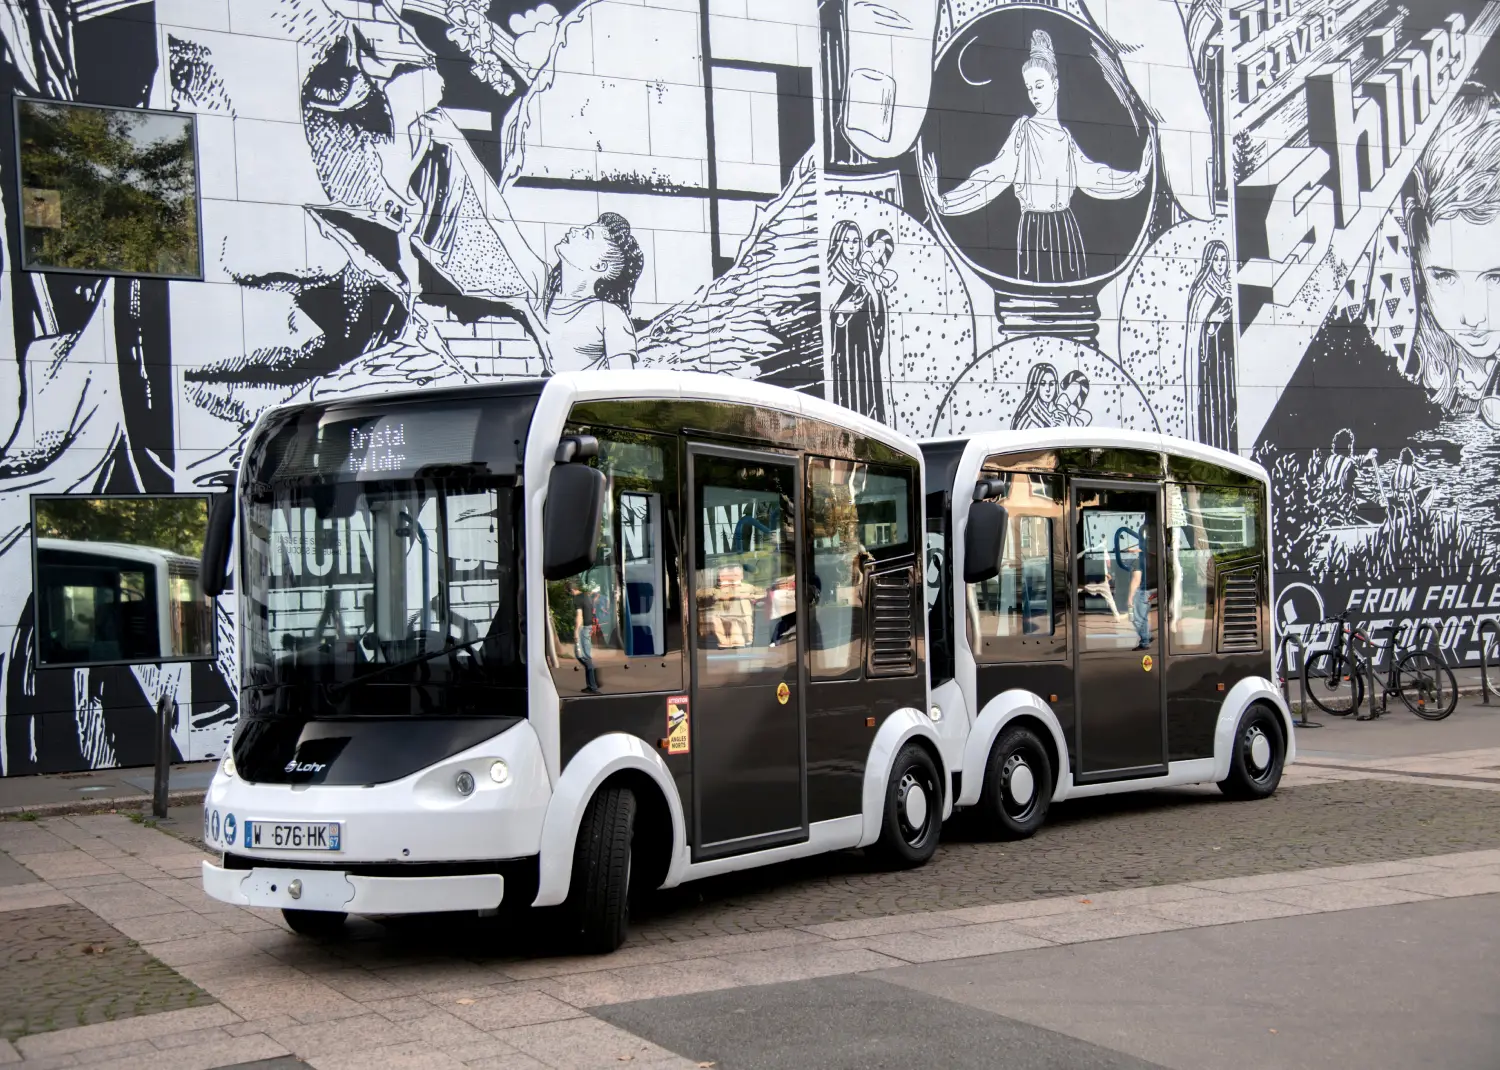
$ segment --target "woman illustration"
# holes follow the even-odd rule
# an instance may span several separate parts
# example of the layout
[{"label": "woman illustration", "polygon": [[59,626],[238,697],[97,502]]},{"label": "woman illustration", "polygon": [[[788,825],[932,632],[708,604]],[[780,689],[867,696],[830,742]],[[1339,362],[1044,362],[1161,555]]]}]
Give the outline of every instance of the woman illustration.
[{"label": "woman illustration", "polygon": [[835,403],[877,420],[884,421],[884,351],[887,333],[887,291],[896,276],[884,268],[895,248],[888,231],[880,230],[871,234],[868,249],[857,224],[849,219],[835,223],[828,247],[829,275],[836,295],[830,310],[832,373]]},{"label": "woman illustration", "polygon": [[945,216],[976,212],[1012,186],[1021,208],[1017,234],[1017,278],[1032,283],[1070,283],[1086,278],[1086,254],[1082,234],[1070,206],[1075,191],[1098,199],[1121,200],[1136,196],[1145,188],[1154,151],[1154,139],[1148,136],[1138,171],[1120,171],[1087,159],[1058,117],[1059,80],[1057,63],[1050,35],[1040,30],[1032,31],[1030,51],[1021,71],[1035,115],[1019,117],[994,160],[978,168],[964,181],[944,195],[938,191],[935,159],[929,156],[921,163],[923,183],[936,210]]},{"label": "woman illustration", "polygon": [[1219,240],[1210,240],[1205,247],[1200,268],[1189,290],[1184,365],[1186,437],[1229,451],[1237,451],[1237,390],[1227,245]]},{"label": "woman illustration", "polygon": [[1024,395],[1011,424],[1012,431],[1057,426],[1065,422],[1058,410],[1059,383],[1056,370],[1050,363],[1040,362],[1032,367],[1028,375]]},{"label": "woman illustration", "polygon": [[1500,95],[1484,87],[1468,83],[1447,111],[1413,172],[1415,195],[1407,200],[1407,226],[1417,282],[1418,320],[1414,348],[1419,364],[1416,374],[1433,401],[1450,413],[1478,413],[1490,427],[1500,428],[1500,289],[1494,282],[1500,275]]}]

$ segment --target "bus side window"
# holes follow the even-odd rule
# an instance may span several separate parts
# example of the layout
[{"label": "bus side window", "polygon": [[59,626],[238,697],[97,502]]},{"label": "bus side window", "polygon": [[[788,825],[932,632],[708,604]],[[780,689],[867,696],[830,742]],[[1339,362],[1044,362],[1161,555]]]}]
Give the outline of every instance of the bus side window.
[{"label": "bus side window", "polygon": [[913,552],[914,540],[910,525],[911,478],[905,473],[850,460],[809,457],[807,471],[808,606],[811,613],[808,641],[811,678],[820,680],[857,679],[865,660],[865,590],[868,571],[880,561]]},{"label": "bus side window", "polygon": [[595,464],[607,477],[607,490],[596,567],[561,581],[548,583],[548,660],[560,695],[636,692],[680,687],[680,654],[670,651],[669,632],[680,616],[669,586],[675,569],[676,544],[667,514],[675,514],[677,490],[676,440],[640,432],[606,429],[589,429],[601,445]]},{"label": "bus side window", "polygon": [[971,648],[979,661],[1002,661],[1061,655],[1065,650],[1065,632],[1057,610],[1066,590],[1066,572],[1060,569],[1062,497],[1061,481],[1057,476],[1029,473],[1003,473],[1006,488],[1002,499],[1009,513],[1009,527],[998,575],[982,583],[967,585],[967,628]]},{"label": "bus side window", "polygon": [[1237,566],[1254,564],[1263,552],[1261,533],[1263,529],[1258,493],[1254,489],[1167,484],[1168,555],[1171,562],[1168,620],[1172,654],[1208,653],[1216,649],[1216,600],[1220,573]]}]

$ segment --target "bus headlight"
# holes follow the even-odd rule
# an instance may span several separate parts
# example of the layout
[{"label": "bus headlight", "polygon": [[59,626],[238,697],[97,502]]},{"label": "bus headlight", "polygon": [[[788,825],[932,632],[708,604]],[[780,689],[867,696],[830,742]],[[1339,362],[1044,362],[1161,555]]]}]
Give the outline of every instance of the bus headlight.
[{"label": "bus headlight", "polygon": [[503,760],[497,760],[491,765],[489,773],[491,780],[497,784],[502,785],[508,782],[510,778],[510,772],[507,763]]},{"label": "bus headlight", "polygon": [[236,769],[232,754],[226,754],[221,763],[220,770],[221,774],[227,778],[234,778],[236,775]]},{"label": "bus headlight", "polygon": [[473,775],[466,770],[459,772],[456,777],[454,783],[455,788],[460,796],[467,797],[472,794],[475,789],[475,781]]}]

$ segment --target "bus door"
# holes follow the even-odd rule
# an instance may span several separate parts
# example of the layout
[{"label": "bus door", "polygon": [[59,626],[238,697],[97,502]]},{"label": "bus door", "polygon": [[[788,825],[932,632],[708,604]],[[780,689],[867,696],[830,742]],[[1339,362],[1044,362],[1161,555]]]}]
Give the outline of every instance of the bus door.
[{"label": "bus door", "polygon": [[1075,531],[1074,552],[1076,735],[1074,743],[1080,781],[1163,774],[1166,766],[1160,611],[1157,595],[1160,570],[1159,491],[1156,485],[1072,481]]},{"label": "bus door", "polygon": [[690,578],[692,614],[693,856],[695,861],[804,840],[807,835],[805,737],[798,609],[799,572],[797,519],[800,514],[798,461],[786,455],[689,445],[693,524]]}]

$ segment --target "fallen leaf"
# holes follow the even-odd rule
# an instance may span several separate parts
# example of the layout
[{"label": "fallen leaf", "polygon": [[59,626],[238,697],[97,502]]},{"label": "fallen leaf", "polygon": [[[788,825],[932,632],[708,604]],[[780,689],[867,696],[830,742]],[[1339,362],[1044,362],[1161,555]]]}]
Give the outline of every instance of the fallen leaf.
[{"label": "fallen leaf", "polygon": [[1080,903],[1085,904],[1091,904],[1093,900],[1085,898],[1086,899],[1080,899]]},{"label": "fallen leaf", "polygon": [[458,1005],[468,1006],[469,1005],[473,1005],[476,1001],[471,998],[462,998],[456,1001]]},{"label": "fallen leaf", "polygon": [[702,1070],[706,1070],[717,1065],[712,1061],[706,1061],[704,1062],[699,1062],[696,1066]]},{"label": "fallen leaf", "polygon": [[1277,1034],[1278,1030],[1274,1028],[1270,1028],[1269,1031],[1272,1034]]},{"label": "fallen leaf", "polygon": [[617,1056],[617,1061],[631,1061],[634,1059],[633,1055],[626,1054]]}]

